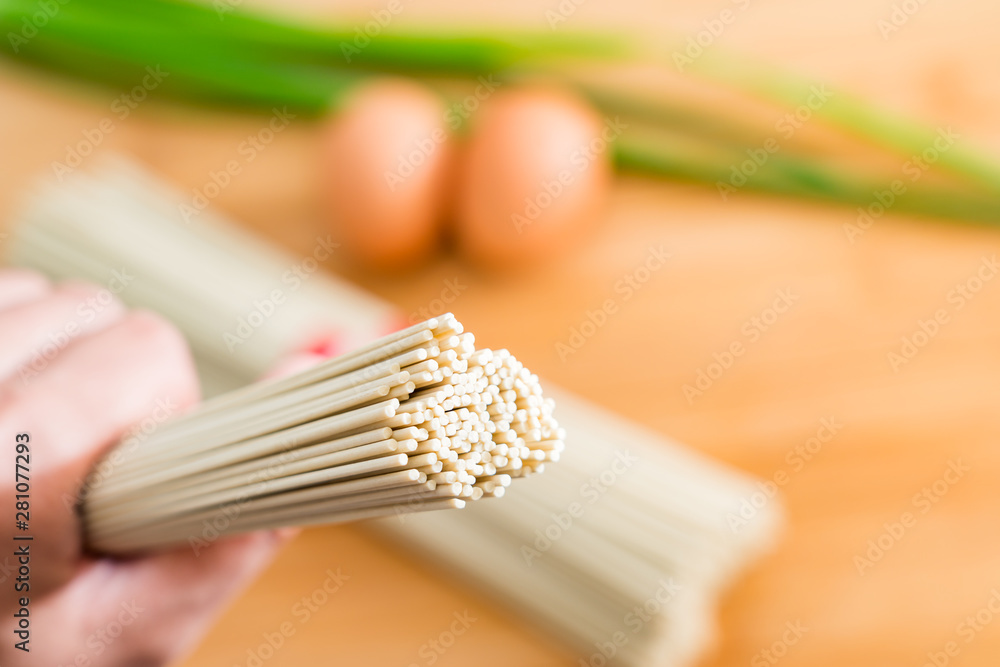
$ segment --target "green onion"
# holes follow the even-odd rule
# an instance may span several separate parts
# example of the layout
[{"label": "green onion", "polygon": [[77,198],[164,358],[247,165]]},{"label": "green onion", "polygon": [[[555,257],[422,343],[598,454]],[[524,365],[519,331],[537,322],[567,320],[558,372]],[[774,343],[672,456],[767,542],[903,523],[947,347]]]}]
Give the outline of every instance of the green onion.
[{"label": "green onion", "polygon": [[[654,176],[702,183],[725,192],[733,167],[745,160],[745,150],[770,134],[768,129],[739,116],[737,112],[665,90],[644,94],[578,76],[593,63],[642,63],[643,55],[626,40],[602,34],[564,34],[500,31],[479,34],[435,32],[392,25],[370,36],[354,26],[313,26],[267,14],[177,0],[72,0],[51,14],[30,38],[5,40],[0,53],[13,61],[117,88],[135,86],[152,66],[167,72],[157,96],[189,103],[263,111],[279,105],[299,114],[317,116],[336,108],[354,85],[378,73],[404,74],[436,81],[445,78],[475,86],[476,78],[487,75],[509,82],[540,79],[574,87],[604,115],[621,118],[628,127],[614,142],[613,155],[619,168]],[[939,152],[924,177],[896,199],[894,211],[987,224],[1000,224],[1000,164],[958,144]],[[864,207],[898,175],[840,167],[796,136],[761,163],[738,189]],[[936,140],[934,131],[878,111],[840,91],[814,110],[814,120],[826,131],[862,139],[871,149],[897,160],[920,154]],[[721,87],[780,110],[794,109],[808,94],[811,86],[785,74],[706,56],[693,69],[700,85]],[[0,0],[0,32],[17,35],[40,7],[30,0]]]}]

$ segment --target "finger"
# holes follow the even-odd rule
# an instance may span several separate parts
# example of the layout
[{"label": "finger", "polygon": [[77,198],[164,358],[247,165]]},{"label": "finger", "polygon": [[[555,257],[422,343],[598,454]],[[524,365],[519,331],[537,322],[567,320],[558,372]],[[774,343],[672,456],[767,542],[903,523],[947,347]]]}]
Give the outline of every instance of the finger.
[{"label": "finger", "polygon": [[6,269],[0,272],[0,311],[4,310],[39,299],[51,292],[51,285],[45,277],[37,272],[19,269]]},{"label": "finger", "polygon": [[197,381],[186,345],[175,329],[158,318],[146,313],[132,313],[104,332],[78,341],[55,359],[47,370],[0,409],[0,435],[13,443],[14,433],[30,433],[32,454],[32,529],[36,533],[37,591],[62,584],[80,563],[81,531],[75,508],[83,490],[84,479],[104,450],[119,439],[130,426],[148,417],[159,423],[197,400]]},{"label": "finger", "polygon": [[329,357],[311,352],[301,352],[289,356],[281,360],[265,375],[263,379],[275,379],[285,377],[300,372],[329,359]]},{"label": "finger", "polygon": [[340,335],[327,334],[312,341],[309,345],[294,351],[281,359],[263,376],[263,380],[282,378],[303,371],[336,355],[340,352],[342,344]]},{"label": "finger", "polygon": [[0,312],[0,378],[7,386],[16,376],[22,384],[37,378],[63,350],[76,340],[104,329],[122,318],[125,308],[109,290],[83,283],[66,283],[58,287],[45,298],[25,303]]},{"label": "finger", "polygon": [[73,661],[81,654],[97,665],[95,647],[100,649],[100,665],[166,665],[189,653],[229,603],[266,568],[287,540],[286,536],[272,531],[222,540],[196,552],[189,548],[132,561],[101,560],[92,562],[67,586],[42,600],[32,611],[34,626],[67,628],[67,634],[58,641],[41,645],[40,650],[53,650],[36,664],[81,664]]},{"label": "finger", "polygon": [[220,614],[246,587],[264,571],[295,531],[267,531],[221,540],[204,547],[195,542],[193,547],[143,559],[126,564],[118,574],[123,592],[128,591],[156,611],[157,619],[150,616],[137,625],[136,632],[149,639],[155,630],[160,632],[158,644],[151,646],[164,661],[173,661],[187,654],[214,624]]}]

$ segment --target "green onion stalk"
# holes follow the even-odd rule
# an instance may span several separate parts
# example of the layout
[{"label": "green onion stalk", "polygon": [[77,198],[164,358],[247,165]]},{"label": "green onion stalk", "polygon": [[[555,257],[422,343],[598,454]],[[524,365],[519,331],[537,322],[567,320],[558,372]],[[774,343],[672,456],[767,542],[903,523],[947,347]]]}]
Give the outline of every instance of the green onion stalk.
[{"label": "green onion stalk", "polygon": [[[645,175],[710,185],[726,197],[736,188],[726,187],[734,167],[768,130],[734,112],[666,91],[627,91],[575,75],[590,67],[647,62],[650,58],[629,40],[605,34],[556,34],[497,30],[478,34],[389,26],[370,36],[350,26],[304,24],[279,16],[240,8],[176,0],[72,0],[43,7],[33,0],[0,0],[0,54],[11,61],[119,89],[136,85],[153,65],[170,74],[160,82],[157,95],[184,103],[264,112],[280,106],[303,116],[322,117],[336,111],[356,85],[381,74],[407,75],[435,82],[475,83],[478,77],[491,76],[507,83],[539,79],[574,88],[604,115],[620,118],[625,129],[613,143],[613,157],[619,169]],[[940,153],[930,168],[938,177],[924,179],[895,200],[894,210],[919,216],[988,224],[1000,224],[1000,165],[990,158],[958,144]],[[760,164],[737,189],[863,207],[889,186],[891,175],[837,167],[802,142],[794,142]],[[817,109],[816,118],[833,131],[862,140],[870,148],[898,160],[933,147],[935,131],[879,111],[840,92]],[[718,86],[786,111],[800,104],[811,85],[770,69],[749,67],[744,59],[704,58],[692,70],[700,85]]]}]

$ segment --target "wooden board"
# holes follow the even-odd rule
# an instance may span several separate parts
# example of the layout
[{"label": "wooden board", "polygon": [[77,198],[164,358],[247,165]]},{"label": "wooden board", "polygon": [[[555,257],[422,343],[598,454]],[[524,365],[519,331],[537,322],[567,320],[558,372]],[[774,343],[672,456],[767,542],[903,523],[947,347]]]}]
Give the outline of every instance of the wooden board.
[{"label": "wooden board", "polygon": [[[428,304],[454,279],[465,286],[452,306],[485,343],[506,345],[538,373],[706,453],[768,478],[783,470],[789,529],[778,551],[731,591],[721,608],[718,648],[704,665],[771,664],[765,654],[793,622],[809,629],[779,660],[785,666],[921,664],[953,640],[961,651],[951,664],[992,666],[1000,649],[1000,618],[983,611],[978,632],[961,625],[1000,590],[996,569],[1000,420],[1000,278],[985,281],[971,300],[954,296],[1000,253],[1000,232],[885,216],[852,245],[842,231],[855,212],[744,196],[724,204],[712,191],[684,186],[627,181],[617,187],[601,231],[579,253],[559,258],[532,274],[505,279],[484,275],[448,256],[405,278],[373,276],[337,261],[329,264],[411,313]],[[353,527],[306,532],[222,619],[185,667],[250,664],[268,635],[290,621],[295,632],[262,663],[270,667],[339,664],[394,665],[576,665],[578,660],[472,590],[450,586],[404,553],[394,553]],[[933,125],[952,126],[968,139],[1000,156],[1000,84],[992,66],[1000,54],[994,35],[1000,7],[974,0],[927,4],[884,40],[877,27],[897,2],[756,0],[744,2],[613,3],[590,0],[560,26],[617,25],[647,37],[696,33],[724,9],[746,7],[710,47],[749,53],[907,111]],[[27,186],[105,118],[114,123],[99,147],[128,151],[192,191],[234,156],[239,142],[260,125],[260,120],[145,106],[124,120],[113,114],[110,93],[75,95],[5,67],[0,72],[0,218],[7,219]],[[266,235],[304,255],[323,228],[313,129],[299,122],[277,136],[212,203]],[[572,356],[562,362],[555,349],[649,252],[662,244],[673,257]],[[521,0],[494,9],[438,0],[406,8],[406,20],[486,20],[547,28],[545,6]],[[682,390],[735,341],[745,342],[746,352],[690,403]],[[911,360],[895,368],[888,357],[940,310],[948,318]],[[337,568],[351,579],[304,620],[301,604]],[[794,303],[752,342],[746,332],[784,290],[794,295]],[[464,611],[478,619],[441,654],[429,645]],[[826,419],[842,426],[800,467],[795,452],[816,435]],[[858,561],[881,539],[885,555],[859,573]],[[882,536],[907,511],[916,519],[898,538]],[[953,484],[940,481],[956,461],[968,468]],[[915,496],[936,483],[942,496],[931,503]],[[343,10],[315,2],[300,9],[311,14]],[[383,5],[354,3],[357,18]]]}]

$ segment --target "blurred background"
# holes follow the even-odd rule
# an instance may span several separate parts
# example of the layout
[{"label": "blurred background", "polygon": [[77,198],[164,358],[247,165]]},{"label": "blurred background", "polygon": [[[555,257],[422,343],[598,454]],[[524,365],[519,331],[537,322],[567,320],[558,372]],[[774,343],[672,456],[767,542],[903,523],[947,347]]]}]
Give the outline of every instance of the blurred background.
[{"label": "blurred background", "polygon": [[[1000,230],[943,216],[931,219],[895,210],[863,220],[857,206],[740,192],[723,198],[717,186],[625,175],[608,184],[606,199],[583,200],[594,224],[547,246],[540,259],[510,271],[487,270],[480,255],[451,238],[410,267],[389,270],[345,253],[334,255],[322,268],[356,282],[411,315],[431,310],[442,297],[484,344],[509,347],[535,372],[636,422],[780,486],[788,522],[778,547],[729,591],[719,611],[719,639],[701,665],[924,665],[953,641],[961,649],[947,660],[966,665],[993,665],[1000,648],[1000,626],[989,607],[1000,586],[996,570],[1000,420],[1000,281],[994,281]],[[618,32],[646,45],[665,68],[695,38],[704,50],[780,68],[922,124],[1000,161],[998,50],[995,33],[1000,7],[982,1],[731,0],[661,3],[590,0],[472,4],[444,0],[398,1],[400,25]],[[576,665],[581,657],[469,586],[450,584],[410,554],[388,547],[356,526],[308,529],[223,618],[184,666],[249,665],[247,650],[292,617],[297,629],[265,664],[468,665]],[[3,61],[0,70],[0,220],[10,221],[29,190],[91,130],[112,117],[98,150],[125,153],[194,196],[261,126],[261,116],[228,110],[145,102],[121,119],[112,105],[119,92],[73,84]],[[312,254],[316,238],[330,233],[350,246],[352,232],[330,222],[331,169],[322,119],[289,123],[212,198],[211,205],[297,256]],[[364,26],[385,1],[234,3],[237,8],[268,8],[309,20]],[[593,311],[659,247],[670,257],[572,354],[559,352]],[[292,610],[323,583],[330,568],[350,576],[348,583],[300,625]],[[462,637],[430,662],[420,649],[463,611],[478,619]],[[847,173],[879,160],[860,150],[829,160]],[[795,643],[771,652],[793,626],[805,629]],[[898,538],[892,529],[908,511],[917,518]],[[904,156],[887,162],[890,178],[902,177]]]}]

